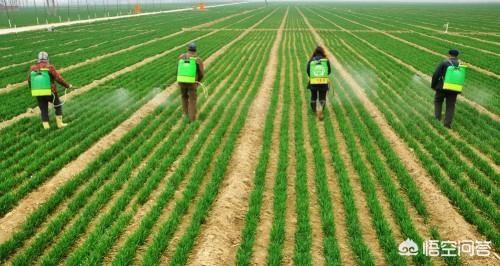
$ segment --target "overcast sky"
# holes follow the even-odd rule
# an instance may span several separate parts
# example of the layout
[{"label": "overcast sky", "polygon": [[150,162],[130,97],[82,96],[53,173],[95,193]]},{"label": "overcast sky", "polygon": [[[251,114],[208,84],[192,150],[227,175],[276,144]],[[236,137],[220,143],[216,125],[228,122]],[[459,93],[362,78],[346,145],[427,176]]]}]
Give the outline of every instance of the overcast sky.
[{"label": "overcast sky", "polygon": [[[139,2],[140,3],[196,3],[203,2],[209,4],[215,2],[236,2],[239,0],[56,0],[59,4],[63,5],[69,2],[76,5],[77,1],[81,4],[88,2],[91,3],[106,3],[109,5],[119,3],[123,3],[123,4]],[[417,3],[430,3],[434,2],[443,3],[487,3],[485,2],[494,3],[500,3],[500,0],[412,0],[408,1],[404,0],[312,0],[318,2],[382,2],[397,2],[406,3],[410,2]],[[305,0],[268,0],[269,3],[278,2],[310,2]],[[24,3],[29,2],[31,5],[34,1],[38,4],[42,5],[46,0],[20,0]],[[259,2],[264,3],[266,0],[245,0],[248,2]]]}]

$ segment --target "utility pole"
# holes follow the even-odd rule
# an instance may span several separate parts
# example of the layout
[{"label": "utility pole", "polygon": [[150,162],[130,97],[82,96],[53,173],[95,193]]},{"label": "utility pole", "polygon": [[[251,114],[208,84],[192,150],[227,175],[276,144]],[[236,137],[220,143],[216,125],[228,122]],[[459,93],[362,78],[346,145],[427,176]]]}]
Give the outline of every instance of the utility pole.
[{"label": "utility pole", "polygon": [[13,27],[12,26],[12,25],[9,12],[8,9],[9,9],[8,5],[7,0],[3,0],[2,2],[4,9],[5,10],[9,25],[9,28]]}]

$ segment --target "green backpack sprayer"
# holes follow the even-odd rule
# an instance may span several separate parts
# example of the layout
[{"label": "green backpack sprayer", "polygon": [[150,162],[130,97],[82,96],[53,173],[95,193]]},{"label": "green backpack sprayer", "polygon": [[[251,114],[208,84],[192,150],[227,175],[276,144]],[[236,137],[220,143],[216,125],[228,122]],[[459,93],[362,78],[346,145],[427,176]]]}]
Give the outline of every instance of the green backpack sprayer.
[{"label": "green backpack sprayer", "polygon": [[453,65],[451,61],[449,61],[451,65],[447,67],[446,73],[445,73],[443,89],[446,90],[458,92],[462,92],[463,86],[465,82],[466,74],[466,66],[458,64],[457,66]]},{"label": "green backpack sprayer", "polygon": [[[33,97],[42,96],[53,96],[52,102],[55,103],[55,94],[52,93],[51,86],[51,80],[49,70],[43,68],[37,71],[33,71],[30,73],[31,93]],[[60,104],[56,105],[54,103],[54,107],[58,107],[64,105],[66,100],[60,102]],[[67,89],[65,89],[64,99],[66,99]]]},{"label": "green backpack sprayer", "polygon": [[328,68],[327,59],[321,59],[319,60],[311,61],[310,64],[310,84],[313,85],[323,84],[327,84],[329,83],[328,72]]},{"label": "green backpack sprayer", "polygon": [[52,94],[51,87],[51,83],[49,71],[48,69],[41,69],[37,71],[32,71],[30,75],[31,88],[31,92],[32,96],[49,96]]},{"label": "green backpack sprayer", "polygon": [[205,95],[207,95],[207,90],[205,86],[200,82],[196,81],[197,69],[197,58],[195,57],[191,57],[187,58],[183,58],[178,61],[177,80],[178,83],[195,84],[195,83],[200,85],[203,89]]}]

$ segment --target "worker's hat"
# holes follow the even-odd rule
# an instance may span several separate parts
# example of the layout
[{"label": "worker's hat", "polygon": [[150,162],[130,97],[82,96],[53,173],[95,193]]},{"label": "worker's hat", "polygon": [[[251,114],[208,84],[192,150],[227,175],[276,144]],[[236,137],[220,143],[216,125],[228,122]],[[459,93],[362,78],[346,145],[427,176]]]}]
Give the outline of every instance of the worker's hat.
[{"label": "worker's hat", "polygon": [[450,49],[448,53],[449,55],[454,56],[455,56],[455,57],[459,55],[459,51],[456,49]]},{"label": "worker's hat", "polygon": [[196,44],[193,42],[189,44],[188,47],[188,51],[196,52],[197,48]]},{"label": "worker's hat", "polygon": [[42,61],[48,61],[49,59],[48,53],[44,51],[40,51],[42,52],[39,52],[38,56],[38,60],[39,62]]}]

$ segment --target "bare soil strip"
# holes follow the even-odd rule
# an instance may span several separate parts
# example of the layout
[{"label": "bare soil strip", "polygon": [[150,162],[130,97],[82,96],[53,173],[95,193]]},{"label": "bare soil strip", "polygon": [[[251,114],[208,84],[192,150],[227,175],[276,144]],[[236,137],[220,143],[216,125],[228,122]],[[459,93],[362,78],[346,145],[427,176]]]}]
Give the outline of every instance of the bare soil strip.
[{"label": "bare soil strip", "polygon": [[[110,42],[110,40],[102,42],[96,43],[90,46],[84,47],[80,47],[73,50],[68,51],[64,52],[51,54],[51,57],[58,56],[67,55],[80,51],[97,47],[103,44]],[[27,61],[16,63],[9,65],[1,67],[0,66],[0,71],[6,69],[30,63],[35,62],[35,58]],[[153,32],[155,31],[153,30],[149,30],[138,34],[130,35],[120,38],[112,40],[114,41],[118,41],[123,40]],[[5,92],[3,92],[3,90],[12,87],[12,85],[16,85],[17,84],[13,84],[11,85],[7,85],[7,87],[3,89],[0,89],[0,94]],[[67,45],[71,43],[77,42],[81,40],[85,40],[85,37],[84,39],[76,40],[65,43],[64,45]]]},{"label": "bare soil strip", "polygon": [[[307,104],[307,100],[303,100],[301,107],[295,102],[294,104],[295,108],[302,108],[302,126],[303,142],[305,153],[307,160],[307,187],[309,195],[309,216],[311,224],[312,239],[311,250],[312,261],[313,265],[325,265],[325,258],[323,250],[324,248],[324,236],[322,228],[321,215],[320,208],[318,204],[319,200],[318,199],[314,177],[314,166],[313,159],[314,161],[313,150],[309,141],[310,137],[308,128],[307,114],[310,108]],[[301,75],[299,75],[299,82],[298,86],[300,91],[305,91]],[[337,203],[334,202],[333,204],[333,208],[337,208]],[[329,168],[328,165],[324,165],[328,172]],[[297,51],[295,44],[296,40],[294,43],[294,49]],[[327,177],[333,178],[333,174]],[[338,226],[334,230],[339,231]],[[337,202],[340,206],[342,202]],[[339,239],[339,244],[343,240]],[[338,214],[335,210],[333,213]],[[332,197],[332,201],[334,201],[334,197]]]},{"label": "bare soil strip", "polygon": [[[409,31],[410,32],[423,36],[437,40],[442,41],[453,44],[454,45],[459,45],[465,47],[485,53],[497,56],[500,56],[500,54],[490,51],[460,43],[435,36],[422,33],[421,32]],[[393,26],[389,23],[385,23],[380,21],[375,20],[373,16],[369,16],[370,18],[364,17],[366,20],[386,25]],[[384,31],[382,32],[393,33],[397,33],[399,32],[393,31]],[[355,14],[368,16],[369,15],[358,13]],[[398,33],[403,33],[401,32],[400,32]]]},{"label": "bare soil strip", "polygon": [[499,57],[500,55],[500,54],[487,50],[479,48],[472,46],[467,45],[462,43],[459,43],[455,41],[450,41],[446,39],[435,36],[429,35],[419,32],[417,32],[417,34],[423,36],[437,40],[442,41],[455,45],[459,45],[467,48],[470,49],[476,50],[480,52],[493,55]]},{"label": "bare soil strip", "polygon": [[[335,176],[334,163],[331,157],[326,148],[323,151],[323,156],[325,156],[326,168],[326,173],[328,178],[329,190],[331,191],[333,211],[335,224],[335,236],[338,242],[340,251],[341,258],[344,265],[355,265],[354,255],[351,248],[349,244],[349,237],[347,234],[347,227],[346,216],[342,200],[340,188],[337,177]],[[326,135],[325,129],[324,127],[320,127],[319,133],[322,137]],[[325,147],[329,146],[325,142],[325,138],[321,138],[320,141],[322,146]],[[317,226],[320,226],[319,220]],[[333,114],[333,113],[330,109],[329,112]]]},{"label": "bare soil strip", "polygon": [[[396,243],[399,243],[405,240],[399,227],[398,222],[390,206],[389,200],[385,194],[383,189],[378,181],[374,178],[373,180],[376,187],[377,198],[379,199],[381,207],[382,207],[383,215],[386,219],[394,236]],[[405,192],[401,187],[394,173],[389,168],[386,162],[384,160],[384,165],[390,173],[394,184],[398,189],[398,191],[405,202],[405,203],[419,234],[423,236],[426,239],[431,239],[430,228],[425,223],[423,219],[412,206]],[[356,137],[356,142],[357,148],[360,152],[362,154],[364,163],[367,167],[373,177],[375,176],[375,170],[366,157],[366,152],[361,146],[359,137]],[[375,146],[376,151],[380,159],[384,157],[379,147]],[[339,105],[346,111],[342,104],[339,100]],[[330,112],[333,113],[333,109],[329,108]],[[344,87],[340,86],[341,89],[345,91]],[[410,257],[406,260],[410,263]],[[359,113],[355,110],[358,115]]]},{"label": "bare soil strip", "polygon": [[250,109],[247,119],[236,144],[235,151],[230,161],[226,177],[211,211],[192,257],[191,263],[198,265],[215,265],[219,262],[224,261],[228,262],[234,260],[234,255],[237,247],[236,243],[241,239],[241,235],[245,213],[248,208],[248,199],[252,184],[252,179],[258,158],[261,145],[265,118],[270,102],[270,98],[277,72],[278,58],[278,49],[282,39],[284,24],[288,15],[288,11],[284,16],[275,40],[271,49],[269,60],[266,66],[264,79],[260,89]]},{"label": "bare soil strip", "polygon": [[[0,29],[0,35],[30,31],[34,31],[46,29],[50,27],[57,27],[75,25],[75,24],[90,23],[101,21],[106,21],[126,18],[142,16],[154,15],[159,14],[181,12],[186,11],[190,11],[193,9],[190,7],[188,8],[162,11],[141,13],[140,14],[126,15],[111,17],[96,18],[92,19],[80,20],[66,22],[46,24],[42,25],[36,25],[14,28]],[[226,6],[237,5],[243,4],[248,2],[237,2],[231,3],[222,4],[207,6],[204,8],[213,8]]]},{"label": "bare soil strip", "polygon": [[[379,33],[379,31],[371,30],[353,30],[341,29],[343,30],[337,29],[326,29],[320,28],[322,29],[316,29],[317,31],[332,32],[366,32]],[[308,29],[292,28],[294,29],[285,29],[282,31],[291,32],[309,32],[312,30]],[[277,31],[280,29],[270,28],[257,28],[259,29],[254,29],[251,31],[260,32],[273,31]],[[218,28],[210,28],[196,29],[191,28],[187,29],[183,29],[186,31],[208,31],[215,30]],[[382,30],[383,32],[394,33],[415,33],[415,32],[408,30],[404,30],[386,31]],[[243,31],[247,29],[242,28],[224,28],[226,29],[222,29],[222,31]]]},{"label": "bare soil strip", "polygon": [[[288,145],[289,149],[288,163],[287,174],[287,199],[288,197],[286,208],[286,221],[285,236],[283,256],[283,264],[288,265],[292,265],[293,261],[295,246],[295,234],[297,226],[296,205],[296,178],[295,180],[296,174],[295,170],[296,168],[295,145],[294,128],[290,122],[289,127],[289,141]],[[293,106],[289,110],[290,118],[292,121],[295,113]],[[285,79],[283,76],[281,80]]]},{"label": "bare soil strip", "polygon": [[[414,28],[418,28],[437,33],[442,34],[446,34],[456,36],[463,37],[481,42],[486,43],[488,43],[496,45],[500,45],[498,42],[490,41],[473,37],[466,35],[489,35],[498,36],[500,33],[498,32],[475,32],[469,31],[471,32],[465,31],[449,31],[446,33],[442,30],[427,27],[420,25],[411,24],[399,21],[397,22]],[[387,18],[379,17],[371,15],[359,13],[356,12],[356,14],[367,16],[378,19],[387,20]],[[433,25],[432,23],[423,22],[421,21],[422,24]],[[351,11],[351,13],[355,13],[353,12]]]},{"label": "bare soil strip", "polygon": [[[307,179],[308,191],[310,198],[310,207],[309,214],[311,226],[311,236],[312,240],[311,251],[313,265],[324,265],[325,262],[323,248],[324,250],[324,243],[323,245],[324,237],[322,226],[321,215],[318,203],[319,202],[314,177],[314,159],[312,148],[308,140],[310,138],[307,126],[307,114],[303,114],[302,122],[304,126],[303,130],[304,144],[304,148],[306,152],[307,164]],[[337,208],[343,204],[339,197],[340,201],[334,202],[333,206],[334,210],[334,214],[341,213]],[[346,250],[351,250],[347,243],[348,237],[344,239],[338,238],[339,247],[345,239],[346,242]],[[306,105],[300,106],[304,111],[308,110]],[[341,227],[335,227],[336,231],[340,233],[339,231]],[[335,201],[335,197],[333,196],[331,201]],[[328,177],[333,179],[333,174]],[[341,254],[343,259],[342,248],[341,246]],[[327,171],[328,173],[328,166]]]},{"label": "bare soil strip", "polygon": [[[140,206],[136,212],[130,223],[126,227],[123,234],[120,235],[115,243],[111,249],[105,257],[104,262],[107,265],[111,264],[113,258],[116,254],[120,247],[122,247],[126,240],[128,236],[133,233],[140,224],[142,220],[147,214],[151,209],[160,195],[162,191],[161,189],[155,189],[151,194],[147,202]],[[164,177],[157,186],[157,188],[164,188],[167,184],[171,175],[177,170],[182,157],[183,156],[179,156],[179,158],[173,163],[171,167],[164,176]],[[222,89],[227,85],[228,79],[224,79],[214,90],[216,92]],[[189,142],[186,146],[182,154],[191,149],[194,143],[195,142]],[[183,180],[179,186],[179,188],[184,188],[189,180]],[[174,196],[174,200],[175,199],[179,198],[179,194],[183,190],[177,190]],[[204,127],[205,122],[204,120],[201,126],[200,124],[200,128]],[[205,106],[199,111],[202,113]],[[127,211],[131,208],[129,207],[131,206],[127,207]],[[181,123],[180,120],[176,127]],[[213,94],[208,97],[212,98]],[[164,209],[168,209],[168,207]],[[188,176],[189,174],[185,175]]]},{"label": "bare soil strip", "polygon": [[[475,147],[471,145],[469,148],[475,152],[479,157],[487,162],[496,172],[500,172],[500,167],[495,163],[492,160],[488,155],[486,155],[479,150]],[[376,67],[372,64],[362,56],[347,43],[343,40],[341,40],[342,45],[349,49],[352,53],[362,60],[365,63],[373,68],[375,68]],[[463,140],[461,136],[457,133],[453,131],[449,131],[447,132],[451,135],[456,139],[464,142],[467,143],[467,141]],[[467,158],[459,151],[456,151],[460,154],[461,159],[468,163],[468,165],[473,166],[473,163]],[[390,88],[392,87],[383,80],[379,78],[377,78],[379,82],[381,82],[386,88]],[[424,118],[421,114],[417,114],[419,117]],[[397,96],[401,99],[403,98],[399,95]],[[436,132],[437,134],[437,130],[433,130]]]},{"label": "bare soil strip", "polygon": [[[199,196],[203,195],[206,186],[210,181],[214,166],[211,164],[205,172],[204,179],[199,188],[197,194],[194,199],[187,212],[182,218],[182,222],[178,226],[174,233],[172,238],[167,248],[163,253],[161,260],[161,265],[167,265],[174,252],[180,238],[185,234],[194,213],[194,208],[199,200]],[[232,226],[233,228],[237,223],[243,226],[244,222],[244,213],[237,217],[232,217],[231,221],[218,230],[222,231],[225,230],[224,233],[227,233],[227,228]],[[242,195],[240,191],[246,191],[246,190],[238,190],[231,191],[232,195],[225,194],[228,196],[223,200],[222,204],[226,204],[226,200],[239,199],[237,198]],[[233,117],[229,129],[233,126],[238,117],[238,115],[243,107],[240,105],[236,113]],[[264,69],[265,65],[260,63],[255,73],[259,73]],[[234,163],[241,164],[243,157],[235,159]],[[222,151],[219,148],[213,158],[217,158]],[[262,138],[259,138],[260,142],[252,144],[262,147]],[[171,212],[169,208],[165,216],[162,213],[162,217],[169,217]],[[250,88],[256,85],[256,79],[254,79],[249,86]],[[258,160],[257,154],[252,154],[251,156]],[[176,203],[178,198],[175,198],[171,203]],[[221,210],[221,215],[228,213]],[[225,137],[220,143],[224,143],[226,139]],[[246,79],[251,79],[251,76],[246,76]],[[160,219],[158,224],[162,224],[162,219]],[[250,96],[247,94],[243,100]],[[231,210],[236,206],[230,206]],[[214,226],[220,226],[217,222]],[[254,103],[258,99],[254,98]],[[148,242],[144,245],[148,247]],[[232,166],[230,161],[229,167]],[[226,185],[225,181],[222,186]],[[153,229],[153,233],[157,230]],[[240,235],[238,239],[242,239]],[[193,160],[198,162],[198,159]],[[245,199],[247,203],[248,198]],[[176,192],[182,192],[181,190]],[[232,155],[236,154],[236,152]]]},{"label": "bare soil strip", "polygon": [[[473,37],[469,36],[466,36],[469,35],[470,35],[470,33],[460,32],[448,32],[445,34],[456,36],[468,38],[473,40],[481,42],[486,43],[497,45],[500,45],[498,42],[490,41]],[[410,26],[423,29],[438,33],[443,34],[443,31],[438,30],[431,28],[419,25],[410,24],[406,24]],[[490,34],[488,32],[484,32],[481,34],[490,35],[494,35],[494,33]],[[463,34],[467,34],[468,35],[465,35]]]},{"label": "bare soil strip", "polygon": [[[206,27],[209,27],[219,22],[229,19],[233,17],[243,15],[257,10],[259,9],[252,9],[239,13],[228,16],[209,22],[202,24],[173,33],[165,36],[152,39],[145,42],[130,46],[126,48],[106,54],[94,57],[67,67],[57,70],[61,73],[80,67],[91,64],[106,58],[129,51],[133,50],[140,47],[153,43],[167,39],[180,35],[187,31],[191,31]],[[21,87],[27,85],[27,81],[24,81],[19,83],[6,85],[8,86],[0,90],[0,94],[7,93],[13,90]],[[222,29],[214,29],[209,32],[216,32]],[[16,65],[24,64],[29,62],[20,63]]]},{"label": "bare soil strip", "polygon": [[[335,115],[332,122],[334,126],[335,135],[338,145],[339,151],[344,162],[349,177],[353,192],[356,196],[354,200],[358,213],[359,221],[364,241],[371,251],[374,257],[374,262],[378,265],[383,265],[385,261],[384,258],[384,253],[379,243],[376,232],[372,225],[373,223],[373,218],[370,214],[369,208],[365,198],[365,194],[362,189],[360,183],[359,176],[356,172],[353,165],[352,160],[347,150],[347,146],[340,130],[338,120],[335,113],[331,112]],[[326,135],[320,135],[320,139],[322,139],[322,144],[327,148]]]},{"label": "bare soil strip", "polygon": [[[40,205],[48,199],[56,190],[59,187],[81,171],[97,156],[125,135],[126,132],[138,124],[142,119],[153,111],[169,97],[175,89],[178,84],[172,84],[153,98],[130,117],[108,134],[102,138],[85,152],[62,169],[53,177],[36,190],[27,195],[15,208],[0,219],[0,244],[9,239],[19,228],[27,217]],[[138,63],[92,83],[76,91],[71,95],[68,94],[68,99],[72,96],[78,95],[120,75],[133,71],[133,70],[184,46],[182,45],[171,49],[162,53],[146,59]],[[205,60],[205,66],[207,67],[218,57],[228,49],[236,42],[249,33],[249,31],[243,33],[224,46]],[[24,117],[32,116],[39,112],[30,112],[4,122],[0,124],[0,129],[7,126]],[[216,33],[212,32],[198,38],[202,38]],[[265,20],[268,16],[259,21],[256,25]]]},{"label": "bare soil strip", "polygon": [[[377,198],[380,202],[380,205],[382,209],[383,217],[386,217],[386,220],[388,223],[396,241],[398,244],[404,240],[397,224],[396,218],[391,210],[389,200],[386,196],[380,184],[376,178],[375,170],[369,161],[367,157],[367,152],[362,146],[359,136],[355,137],[356,144],[356,148],[359,152],[364,165],[365,165],[369,171],[372,180],[375,185],[376,190]],[[339,106],[346,112],[347,112],[342,103],[339,100]],[[380,158],[384,158],[377,146],[376,148]],[[361,188],[361,183],[358,177],[354,179],[360,184],[355,184]],[[355,129],[353,128],[351,123],[349,123],[349,127],[355,132]],[[396,184],[398,183],[394,182]]]},{"label": "bare soil strip", "polygon": [[[296,171],[297,165],[296,155],[295,128],[292,123],[289,123],[288,132],[288,155],[287,159],[288,163],[287,170],[287,191],[286,216],[285,237],[283,251],[283,264],[288,265],[292,265],[294,256],[296,239],[295,241],[295,234],[297,230],[297,206],[296,183],[297,175]],[[290,43],[290,37],[288,35],[282,45],[282,54],[281,52],[282,59],[281,64],[287,64],[286,57],[287,48]],[[280,88],[285,89],[286,70],[281,67],[280,84]],[[289,121],[293,121],[296,113],[295,112],[296,105],[292,104],[289,108]],[[293,69],[289,67],[288,72],[289,77],[293,77],[295,73]],[[291,94],[293,93],[289,87],[284,93]],[[291,96],[289,96],[291,102],[292,101]],[[284,26],[286,28],[286,22]]]},{"label": "bare soil strip", "polygon": [[[122,75],[133,71],[136,69],[145,65],[168,54],[173,52],[178,49],[185,47],[189,43],[184,43],[186,44],[179,45],[161,53],[145,59],[137,63],[120,70],[102,78],[94,81],[82,87],[77,90],[67,93],[65,100],[69,100],[74,97],[78,95],[82,94]],[[39,114],[40,112],[38,108],[34,108],[24,113],[18,115],[9,120],[4,121],[0,123],[0,129],[7,127],[21,119],[34,116]],[[196,38],[190,41],[195,41],[209,36],[218,32],[214,31]],[[170,90],[166,88],[162,93],[166,94]]]},{"label": "bare soil strip", "polygon": [[[383,135],[391,142],[392,147],[401,159],[407,169],[408,169],[422,191],[423,199],[428,206],[434,206],[429,209],[431,223],[437,225],[442,238],[449,240],[460,240],[469,239],[474,240],[483,239],[482,235],[478,233],[472,225],[466,222],[449,201],[436,186],[429,175],[421,165],[416,157],[411,151],[404,141],[396,134],[385,119],[383,115],[372,102],[371,103],[362,88],[344,68],[327,48],[328,57],[334,67],[342,78],[348,83],[350,88],[354,91],[381,130]],[[317,32],[313,31],[316,41],[324,47],[327,47]],[[484,259],[494,265],[495,260],[492,256],[491,258]],[[308,20],[304,17],[307,25],[312,29],[312,27]],[[461,259],[468,260],[467,256]]]},{"label": "bare soil strip", "polygon": [[[404,43],[421,50],[434,55],[439,56],[444,58],[445,56],[443,54],[439,53],[427,48],[406,40],[386,32],[381,31],[377,29],[363,24],[359,22],[355,21],[349,19],[336,14],[333,14],[336,16],[357,25],[363,26],[370,29],[383,34],[391,38]],[[461,60],[462,62],[472,69],[476,71],[495,78],[500,79],[500,75],[497,74],[485,69],[476,66]]]},{"label": "bare soil strip", "polygon": [[[366,44],[372,48],[390,58],[394,61],[421,77],[425,80],[430,83],[432,77],[418,70],[414,67],[412,65],[408,64],[375,46],[367,41],[354,34],[350,35]],[[459,100],[466,103],[475,109],[479,112],[488,116],[496,121],[500,121],[500,116],[490,111],[479,104],[467,98],[463,97],[459,97]],[[322,18],[339,27],[336,23],[329,19],[320,15],[318,16]]]}]

